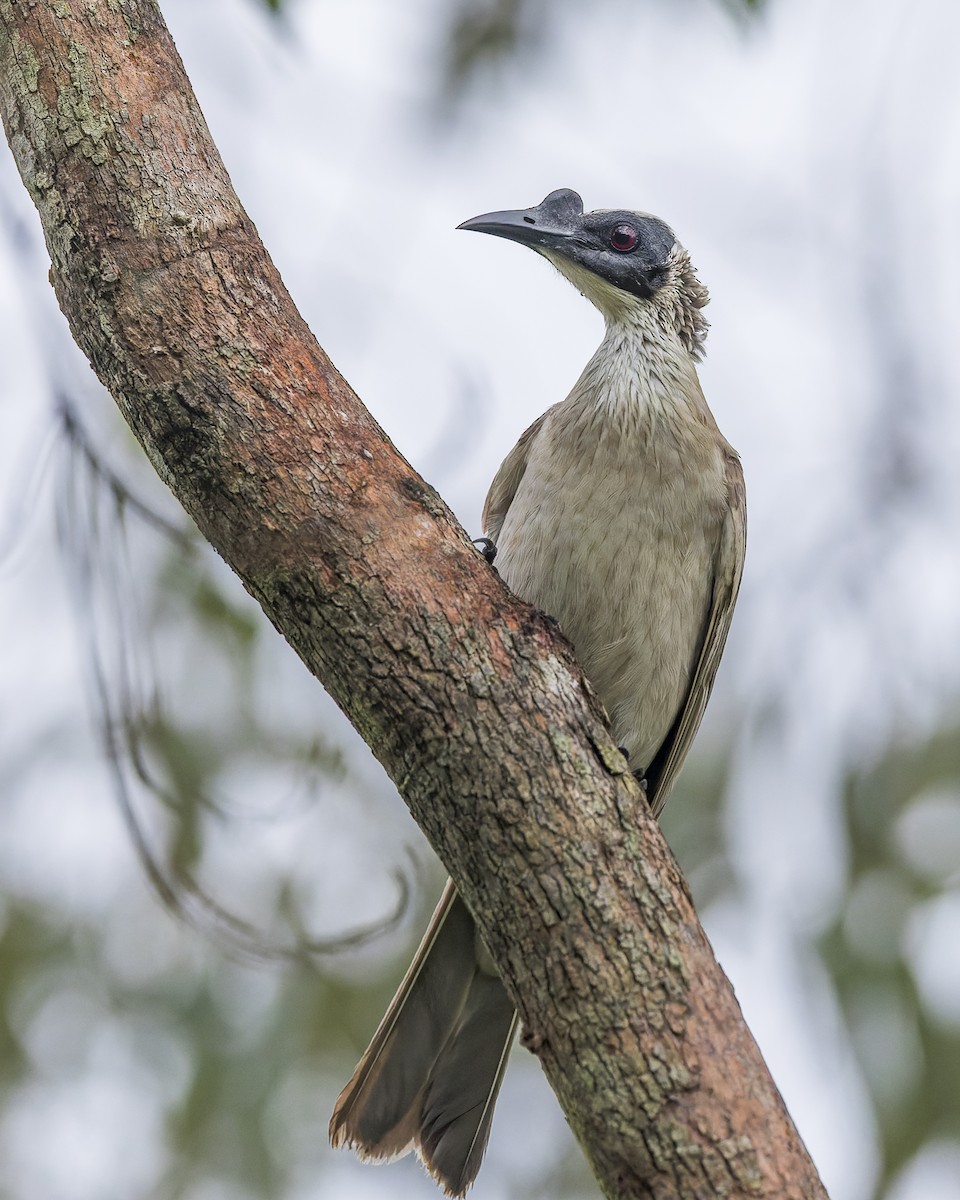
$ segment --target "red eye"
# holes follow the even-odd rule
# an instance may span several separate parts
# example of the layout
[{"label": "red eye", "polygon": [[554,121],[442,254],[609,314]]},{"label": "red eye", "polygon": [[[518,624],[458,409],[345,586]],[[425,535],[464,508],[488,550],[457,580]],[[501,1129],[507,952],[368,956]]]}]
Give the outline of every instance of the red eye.
[{"label": "red eye", "polygon": [[629,252],[637,245],[637,232],[630,224],[618,224],[612,231],[609,238],[609,243],[612,248],[623,253]]}]

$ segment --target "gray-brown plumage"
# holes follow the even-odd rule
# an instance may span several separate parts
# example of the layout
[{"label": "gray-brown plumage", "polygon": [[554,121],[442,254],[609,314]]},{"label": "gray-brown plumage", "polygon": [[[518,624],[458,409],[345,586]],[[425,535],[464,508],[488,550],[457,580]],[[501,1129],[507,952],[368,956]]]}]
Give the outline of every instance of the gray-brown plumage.
[{"label": "gray-brown plumage", "polygon": [[[621,210],[585,213],[577,193],[561,189],[533,209],[487,214],[460,226],[526,243],[550,260],[605,315],[605,337],[566,400],[547,411],[522,435],[493,480],[484,510],[484,531],[497,547],[496,567],[516,594],[558,619],[609,714],[615,736],[646,787],[653,814],[661,812],[704,714],[732,617],[745,551],[745,500],[740,460],[719,431],[701,391],[696,369],[707,327],[700,311],[708,297],[671,230],[654,216]],[[462,900],[449,882],[414,962],[333,1114],[330,1139],[373,1159],[389,1159],[414,1149],[448,1194],[460,1197],[475,1178],[489,1133],[492,1112],[516,1025],[515,1013]]]}]

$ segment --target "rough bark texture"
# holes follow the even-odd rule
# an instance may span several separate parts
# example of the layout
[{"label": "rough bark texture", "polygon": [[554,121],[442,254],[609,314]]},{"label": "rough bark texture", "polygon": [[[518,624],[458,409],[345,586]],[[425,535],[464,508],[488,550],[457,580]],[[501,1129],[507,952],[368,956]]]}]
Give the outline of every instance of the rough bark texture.
[{"label": "rough bark texture", "polygon": [[697,921],[681,876],[561,638],[539,615],[513,600],[476,552],[439,498],[399,455],[330,363],[299,316],[231,187],[156,5],[145,0],[0,0],[0,100],[8,140],[43,222],[56,292],[74,334],[158,470],[199,526],[373,747],[473,909],[523,1018],[526,1044],[539,1058],[609,1197],[823,1197],[823,1190]]}]

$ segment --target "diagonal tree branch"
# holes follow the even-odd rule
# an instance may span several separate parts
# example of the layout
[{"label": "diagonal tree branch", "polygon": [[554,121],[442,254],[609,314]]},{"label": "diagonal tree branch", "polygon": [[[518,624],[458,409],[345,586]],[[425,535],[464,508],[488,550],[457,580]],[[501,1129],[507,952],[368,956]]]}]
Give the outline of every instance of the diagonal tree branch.
[{"label": "diagonal tree branch", "polygon": [[470,904],[522,1017],[527,1045],[538,1055],[608,1197],[824,1197],[824,1193],[700,927],[681,877],[564,642],[541,616],[513,599],[484,563],[440,499],[400,457],[307,330],[231,187],[157,7],[151,0],[0,0],[0,105],[10,146],[42,219],[57,297],[76,338],[160,473],[207,537],[369,742]]}]

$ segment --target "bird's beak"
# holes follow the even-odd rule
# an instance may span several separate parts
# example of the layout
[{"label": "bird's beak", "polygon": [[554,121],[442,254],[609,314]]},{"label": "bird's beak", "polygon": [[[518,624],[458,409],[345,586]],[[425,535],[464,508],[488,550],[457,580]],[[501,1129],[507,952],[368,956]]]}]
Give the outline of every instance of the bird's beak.
[{"label": "bird's beak", "polygon": [[580,195],[566,188],[552,193],[538,206],[523,210],[508,210],[484,214],[463,222],[457,229],[481,232],[506,238],[539,249],[556,249],[576,234],[583,212]]}]

